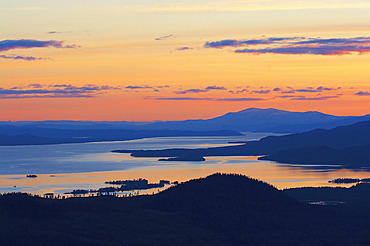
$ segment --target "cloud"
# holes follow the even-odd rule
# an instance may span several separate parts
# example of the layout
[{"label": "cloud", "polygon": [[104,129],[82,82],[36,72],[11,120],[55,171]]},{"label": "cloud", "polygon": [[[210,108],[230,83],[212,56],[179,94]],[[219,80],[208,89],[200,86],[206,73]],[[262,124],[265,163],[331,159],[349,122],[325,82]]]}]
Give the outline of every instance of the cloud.
[{"label": "cloud", "polygon": [[48,31],[50,32],[46,32],[46,34],[59,34],[68,33],[72,33],[72,31],[66,32],[52,31]]},{"label": "cloud", "polygon": [[217,48],[232,47],[236,47],[252,45],[264,45],[277,43],[281,43],[285,42],[289,40],[300,40],[303,38],[299,37],[282,37],[278,38],[266,38],[258,39],[242,40],[228,39],[219,41],[211,42],[206,42],[203,47],[206,48]]},{"label": "cloud", "polygon": [[[17,40],[4,40],[0,41],[0,52],[9,51],[9,50],[18,49],[42,48],[46,47],[63,48],[79,48],[80,46],[74,44],[70,45],[64,45],[64,41],[48,40],[50,41],[43,41],[28,39],[21,39]],[[52,60],[49,58],[41,58],[32,56],[10,55],[0,55],[0,58],[6,59],[21,60],[31,61],[40,60]]]},{"label": "cloud", "polygon": [[50,41],[42,41],[27,39],[22,39],[18,40],[4,40],[0,41],[0,51],[6,51],[14,49],[21,49],[38,48],[45,47],[64,48],[78,48],[79,46],[72,44],[74,45],[64,45],[64,41],[48,40]]},{"label": "cloud", "polygon": [[265,94],[267,94],[271,92],[271,90],[256,90],[258,91],[254,90],[256,91],[252,91],[252,93]]},{"label": "cloud", "polygon": [[266,99],[258,98],[222,98],[220,99],[215,99],[215,101],[259,101],[264,100]]},{"label": "cloud", "polygon": [[331,44],[329,45],[338,44],[345,45],[364,44],[369,44],[370,38],[370,37],[356,37],[354,38],[333,38],[327,39],[315,38],[302,41],[296,42],[296,44]]},{"label": "cloud", "polygon": [[40,84],[29,84],[28,87],[37,88],[42,88],[44,87]]},{"label": "cloud", "polygon": [[174,35],[172,34],[164,36],[160,37],[154,39],[160,41],[162,40],[165,40],[169,38],[174,37]]},{"label": "cloud", "polygon": [[176,94],[183,94],[194,93],[198,93],[207,92],[210,90],[204,89],[187,89],[189,90],[177,91],[173,92]]},{"label": "cloud", "polygon": [[237,94],[245,92],[249,92],[249,90],[247,89],[244,89],[235,91],[230,90],[229,93],[233,94]]},{"label": "cloud", "polygon": [[301,55],[305,54],[316,55],[341,55],[350,54],[354,52],[358,52],[360,54],[366,53],[370,52],[370,45],[368,46],[316,46],[318,47],[311,46],[307,46],[285,47],[272,48],[258,49],[244,49],[236,50],[233,52],[238,53],[263,54],[271,53],[276,54],[296,54]]},{"label": "cloud", "polygon": [[171,87],[167,85],[156,86],[142,85],[131,85],[129,86],[124,87],[124,89],[129,89],[126,92],[129,90],[135,92],[135,93],[142,92],[146,92],[150,91],[155,92],[159,92],[166,89],[167,88]]},{"label": "cloud", "polygon": [[[245,40],[227,39],[219,41],[206,42],[203,47],[206,48],[216,48],[220,49],[226,47],[246,47],[248,48],[234,50],[235,53],[262,54],[269,54],[302,55],[306,54],[315,55],[347,55],[355,53],[361,54],[370,53],[370,37],[337,38],[324,39],[318,38],[296,37],[278,37],[266,38],[264,37],[259,39],[249,39]],[[259,48],[249,48],[252,46],[254,47],[259,46],[266,46]]]},{"label": "cloud", "polygon": [[206,42],[203,47],[206,48],[223,48],[228,46],[235,47],[242,46],[238,40],[223,40],[219,41],[211,42]]},{"label": "cloud", "polygon": [[190,89],[181,91],[176,91],[173,93],[177,94],[181,94],[196,93],[200,93],[207,92],[211,90],[226,90],[228,89],[223,86],[209,86],[204,89],[200,89],[198,88],[194,89]]},{"label": "cloud", "polygon": [[0,58],[6,59],[21,60],[31,61],[40,60],[50,60],[50,58],[41,58],[30,56],[11,55],[0,55]]},{"label": "cloud", "polygon": [[333,90],[337,90],[341,89],[341,87],[333,88],[326,87],[320,86],[316,88],[318,89],[317,90],[323,91],[324,90],[329,91]]},{"label": "cloud", "polygon": [[355,95],[362,96],[370,96],[370,92],[365,91],[361,91],[356,93],[355,94]]},{"label": "cloud", "polygon": [[143,86],[126,86],[125,89],[151,89],[154,87],[145,85]]},{"label": "cloud", "polygon": [[298,89],[293,91],[297,92],[321,92],[321,90],[313,89]]},{"label": "cloud", "polygon": [[181,51],[194,49],[190,47],[178,47],[180,48],[176,48],[176,50]]},{"label": "cloud", "polygon": [[192,100],[190,101],[197,100],[212,100],[212,98],[204,98],[188,97],[146,97],[143,99],[159,100],[181,100],[179,101],[186,100],[184,101],[188,100]]},{"label": "cloud", "polygon": [[[30,84],[25,87],[13,87],[9,89],[0,88],[0,99],[5,99],[28,98],[64,98],[87,97],[94,97],[97,95],[102,93],[102,91],[116,90],[121,88],[119,88],[106,85],[102,86],[97,86],[92,84],[88,84],[80,87],[71,85],[50,85],[44,86],[40,84]],[[48,89],[50,88],[58,88],[56,89]]]},{"label": "cloud", "polygon": [[209,90],[226,90],[228,89],[223,86],[209,86],[204,89]]},{"label": "cloud", "polygon": [[319,100],[325,100],[334,98],[338,98],[340,96],[330,96],[314,97],[310,97],[300,96],[296,96],[298,97],[294,97],[290,100],[316,100],[314,101]]},{"label": "cloud", "polygon": [[295,89],[291,87],[286,87],[290,90],[286,91],[284,91],[279,88],[279,90],[275,90],[274,88],[274,91],[282,93],[294,93],[298,92],[303,93],[319,93],[325,91],[332,91],[339,90],[342,88],[340,87],[335,88],[329,87],[320,86],[316,88],[310,87],[303,88],[299,89]]},{"label": "cloud", "polygon": [[247,101],[259,101],[264,100],[266,99],[258,98],[208,98],[190,97],[146,97],[143,99],[158,100],[171,100],[176,101],[174,100],[185,101],[226,101],[234,102]]},{"label": "cloud", "polygon": [[285,96],[278,96],[274,98],[296,98],[300,96],[287,95],[283,95]]},{"label": "cloud", "polygon": [[293,90],[290,90],[286,91],[281,91],[281,93],[287,94],[291,93],[295,93],[297,91]]}]

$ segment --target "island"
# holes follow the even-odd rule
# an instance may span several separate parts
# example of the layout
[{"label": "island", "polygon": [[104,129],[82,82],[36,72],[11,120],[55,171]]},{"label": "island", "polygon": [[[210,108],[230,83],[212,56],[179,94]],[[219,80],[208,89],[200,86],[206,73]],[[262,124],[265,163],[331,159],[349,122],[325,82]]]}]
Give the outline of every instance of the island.
[{"label": "island", "polygon": [[340,184],[344,184],[361,183],[370,183],[370,178],[364,178],[362,179],[358,178],[338,178],[333,180],[327,181],[330,183]]},{"label": "island", "polygon": [[[66,194],[79,195],[83,195],[91,193],[98,193],[100,194],[105,193],[109,194],[110,193],[126,191],[140,190],[144,190],[156,188],[162,188],[166,186],[167,185],[171,185],[170,181],[166,180],[160,180],[159,183],[149,183],[148,180],[142,178],[138,178],[140,179],[128,180],[127,180],[106,181],[105,184],[120,185],[119,187],[104,187],[97,189],[77,189],[70,192],[63,193]],[[178,184],[176,183],[172,183],[173,184]]]},{"label": "island", "polygon": [[206,160],[203,156],[199,155],[186,155],[182,156],[167,158],[162,158],[157,161],[204,161]]}]

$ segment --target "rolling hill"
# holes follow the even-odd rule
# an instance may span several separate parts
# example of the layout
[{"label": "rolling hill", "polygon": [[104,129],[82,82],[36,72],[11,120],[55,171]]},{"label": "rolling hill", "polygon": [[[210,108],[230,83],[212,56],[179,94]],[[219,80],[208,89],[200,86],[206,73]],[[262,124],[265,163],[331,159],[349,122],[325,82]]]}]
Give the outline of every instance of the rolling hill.
[{"label": "rolling hill", "polygon": [[[214,174],[207,177],[185,182],[155,195],[119,198],[112,196],[101,196],[86,198],[48,199],[18,193],[12,194],[4,194],[0,196],[0,237],[2,244],[9,246],[22,245],[95,245],[114,246],[118,245],[141,246],[168,246],[172,245],[187,246],[199,245],[234,246],[254,245],[265,246],[292,245],[302,246],[311,245],[339,246],[350,245],[365,245],[370,236],[369,211],[363,200],[354,199],[359,193],[362,197],[367,190],[349,189],[346,193],[354,191],[350,206],[342,205],[325,207],[306,204],[291,197],[314,197],[323,192],[309,192],[305,190],[281,191],[264,182],[240,175],[230,174]],[[327,197],[321,194],[320,198]]]}]

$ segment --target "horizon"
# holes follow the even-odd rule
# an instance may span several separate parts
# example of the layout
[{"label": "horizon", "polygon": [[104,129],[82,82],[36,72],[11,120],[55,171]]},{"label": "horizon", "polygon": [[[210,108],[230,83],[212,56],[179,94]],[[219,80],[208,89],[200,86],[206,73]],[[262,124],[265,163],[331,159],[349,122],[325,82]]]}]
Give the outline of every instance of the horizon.
[{"label": "horizon", "polygon": [[200,120],[207,120],[223,116],[229,113],[238,113],[243,111],[256,109],[259,110],[271,110],[269,109],[280,111],[291,113],[318,113],[332,116],[345,117],[353,117],[360,116],[358,117],[370,115],[370,112],[369,114],[359,115],[340,115],[328,114],[318,111],[290,111],[281,109],[273,108],[257,108],[251,107],[253,108],[248,108],[238,111],[228,112],[208,118],[193,118],[174,120],[163,120],[141,121],[134,121],[116,120],[118,121],[100,120],[95,121],[93,120],[77,120],[67,119],[55,120],[51,119],[43,120],[26,120],[8,121],[0,120],[0,122],[64,122],[62,121],[69,122],[117,122],[138,123],[153,123],[158,122],[177,121]]},{"label": "horizon", "polygon": [[175,121],[187,119],[207,119],[229,112],[237,112],[247,108],[275,108],[296,112],[315,111],[338,116],[362,116],[370,113],[370,73],[368,66],[370,59],[370,39],[368,23],[369,3],[362,0],[342,0],[329,3],[317,0],[307,2],[285,1],[224,1],[220,0],[174,1],[163,0],[155,2],[145,0],[120,2],[108,0],[103,2],[93,1],[33,1],[18,0],[4,2],[1,7],[0,70],[0,121],[80,120],[85,121]]}]

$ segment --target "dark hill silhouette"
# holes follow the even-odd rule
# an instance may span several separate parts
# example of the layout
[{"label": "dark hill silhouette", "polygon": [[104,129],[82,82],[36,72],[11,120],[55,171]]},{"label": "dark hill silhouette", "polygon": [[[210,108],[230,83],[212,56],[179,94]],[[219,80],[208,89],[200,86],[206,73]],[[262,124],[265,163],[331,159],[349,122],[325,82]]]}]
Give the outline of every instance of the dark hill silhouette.
[{"label": "dark hill silhouette", "polygon": [[[342,238],[338,232],[344,229],[336,226],[336,231],[327,230],[323,231],[317,225],[329,228],[334,221],[329,219],[328,212],[295,200],[266,183],[240,175],[220,174],[215,174],[202,179],[192,180],[171,188],[154,196],[146,208],[175,212],[183,214],[196,225],[213,231],[225,238],[230,245],[334,245],[346,245],[342,242],[348,243],[348,239]],[[304,243],[301,238],[305,238]]]},{"label": "dark hill silhouette", "polygon": [[[367,147],[356,148],[358,147],[370,145],[370,121],[365,121],[346,126],[341,126],[330,130],[318,129],[306,132],[280,136],[269,136],[257,141],[252,141],[242,145],[199,149],[175,149],[153,150],[144,150],[132,151],[131,155],[135,157],[172,157],[188,155],[213,156],[268,155],[272,155],[278,152],[276,160],[288,160],[292,162],[296,161],[288,159],[294,156],[299,157],[299,153],[308,153],[301,157],[299,163],[309,163],[309,159],[303,161],[303,156],[308,156],[319,150],[321,160],[316,159],[320,161],[329,161],[330,164],[344,164],[344,162],[336,163],[335,153],[339,152],[334,149],[345,149],[346,154],[354,158],[347,157],[343,160],[350,161],[344,165],[351,165],[356,166],[363,165],[363,162],[368,159]],[[305,148],[299,152],[289,150]],[[315,155],[310,158],[314,160]]]},{"label": "dark hill silhouette", "polygon": [[[181,155],[180,152],[187,153],[193,152],[205,156],[216,155],[214,156],[225,155],[257,155],[270,154],[279,151],[306,147],[325,146],[336,148],[343,148],[368,145],[370,144],[370,121],[365,121],[346,126],[337,127],[330,130],[318,129],[306,132],[280,136],[269,136],[257,141],[252,141],[242,145],[222,147],[198,149],[180,149],[137,151],[132,152],[132,156],[151,156],[149,157],[177,156]],[[177,153],[174,155],[171,154],[172,151]]]},{"label": "dark hill silhouette", "polygon": [[370,221],[362,218],[369,218],[369,208],[356,210],[356,214],[346,210],[346,206],[321,207],[310,205],[297,201],[286,194],[263,182],[239,175],[214,174],[208,177],[189,181],[153,196],[141,196],[129,198],[118,198],[110,196],[83,198],[72,198],[61,200],[39,198],[23,194],[0,195],[0,237],[2,244],[9,246],[18,245],[101,245],[168,246],[172,245],[187,246],[197,245],[234,246],[255,245],[264,246],[295,245],[299,246],[314,245],[330,246],[359,245],[369,239]]},{"label": "dark hill silhouette", "polygon": [[308,207],[285,195],[271,185],[267,183],[241,175],[235,174],[225,174],[217,173],[204,178],[191,180],[172,187],[158,194],[154,195],[150,205],[151,208],[162,209],[168,211],[185,211],[192,212],[196,209],[203,213],[213,209],[221,209],[232,208],[238,210],[250,210],[257,209],[262,212],[271,212],[274,210],[281,210],[292,209],[289,207],[300,208]]},{"label": "dark hill silhouette", "polygon": [[359,146],[348,148],[335,149],[325,146],[312,147],[308,147],[297,149],[279,151],[275,153],[259,158],[259,160],[270,160],[282,163],[299,164],[327,164],[342,165],[353,168],[362,168],[366,167],[370,169],[370,145],[365,146]]}]

